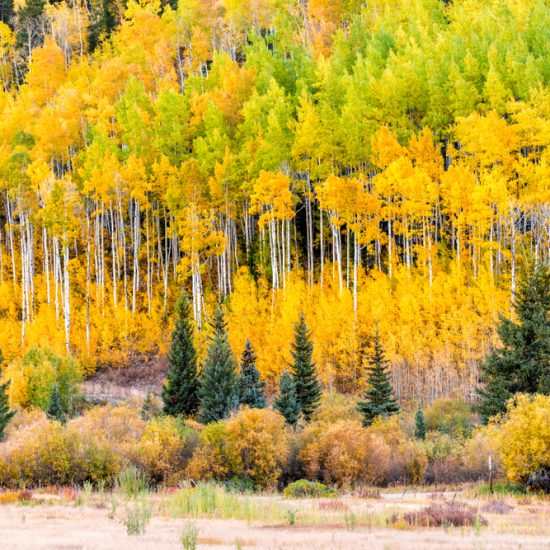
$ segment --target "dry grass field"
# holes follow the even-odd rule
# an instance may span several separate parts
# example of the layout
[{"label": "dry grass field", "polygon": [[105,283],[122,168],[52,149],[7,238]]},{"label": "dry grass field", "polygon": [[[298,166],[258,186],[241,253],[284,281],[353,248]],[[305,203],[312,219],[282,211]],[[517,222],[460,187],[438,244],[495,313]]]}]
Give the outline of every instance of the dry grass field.
[{"label": "dry grass field", "polygon": [[[198,498],[184,491],[132,497],[86,491],[79,493],[67,489],[34,493],[29,502],[9,502],[0,506],[1,548],[13,550],[140,549],[268,549],[320,549],[343,550],[364,549],[405,550],[446,548],[453,549],[550,549],[550,501],[533,497],[526,498],[509,496],[496,499],[476,497],[474,493],[404,493],[388,492],[374,498],[340,497],[333,499],[313,499],[291,500],[278,496],[237,496],[219,492],[206,491]],[[454,526],[446,522],[440,527],[425,527],[420,520],[405,521],[405,515],[431,507],[435,509],[473,510],[479,519],[471,526]],[[144,532],[131,535],[131,518],[139,517],[141,511],[148,518],[143,522]],[[182,542],[182,533],[191,533],[184,546]]]}]

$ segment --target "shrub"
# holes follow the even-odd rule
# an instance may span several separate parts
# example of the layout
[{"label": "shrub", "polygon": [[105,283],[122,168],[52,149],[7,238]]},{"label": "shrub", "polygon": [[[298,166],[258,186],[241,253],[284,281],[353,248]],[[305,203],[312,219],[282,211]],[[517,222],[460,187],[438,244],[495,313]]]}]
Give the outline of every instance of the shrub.
[{"label": "shrub", "polygon": [[443,398],[436,401],[424,411],[427,431],[436,431],[443,434],[446,434],[453,438],[465,438],[471,433],[472,414],[470,406],[463,401],[447,398]]},{"label": "shrub", "polygon": [[199,530],[197,526],[193,523],[186,523],[182,531],[181,536],[181,543],[183,550],[196,550],[198,541],[198,536]]},{"label": "shrub", "polygon": [[127,535],[140,535],[144,533],[151,518],[151,509],[146,499],[139,499],[127,508],[127,515],[124,521],[127,528]]},{"label": "shrub", "polygon": [[1,493],[0,494],[0,505],[5,504],[11,504],[16,503],[20,501],[20,493],[17,491],[6,491]]},{"label": "shrub", "polygon": [[305,479],[301,479],[289,484],[284,490],[284,496],[291,498],[295,498],[310,497],[314,498],[325,497],[334,497],[335,493],[333,489],[321,483],[310,481]]},{"label": "shrub", "polygon": [[150,420],[147,424],[143,435],[138,444],[138,453],[140,464],[150,480],[156,483],[161,482],[173,485],[180,481],[184,470],[193,453],[198,441],[198,436],[196,431],[184,425],[181,419],[170,416],[165,416]]},{"label": "shrub", "polygon": [[462,450],[461,455],[464,475],[463,476],[464,481],[475,481],[487,478],[489,457],[491,457],[493,471],[493,475],[496,479],[501,476],[503,472],[502,465],[494,439],[491,434],[491,428],[481,427],[473,431],[472,437],[465,441]]},{"label": "shrub", "polygon": [[372,441],[371,446],[380,449],[382,440],[388,447],[389,451],[384,473],[379,467],[378,477],[373,482],[377,484],[387,485],[391,484],[408,483],[419,484],[424,478],[428,462],[424,447],[419,441],[408,439],[401,425],[401,419],[397,415],[386,418],[379,418],[367,429]]},{"label": "shrub", "polygon": [[284,418],[278,413],[272,410],[264,409],[242,409],[239,413],[229,419],[226,426],[227,442],[227,452],[231,475],[252,479],[256,487],[266,487],[275,485],[280,475],[282,466],[288,454],[288,438]]},{"label": "shrub", "polygon": [[124,467],[133,464],[139,464],[138,442],[143,435],[146,423],[141,419],[139,409],[125,405],[114,406],[96,407],[85,412],[81,417],[71,420],[67,425],[66,432],[74,435],[78,443],[74,460],[80,464],[80,475],[76,482],[88,480],[96,483],[100,480],[104,480],[108,483],[112,483]]},{"label": "shrub", "polygon": [[369,476],[369,467],[383,466],[389,454],[389,449],[385,448],[381,449],[372,444],[365,429],[359,420],[342,420],[326,427],[313,424],[309,429],[309,440],[299,454],[299,458],[309,478],[314,479],[322,479],[327,483],[332,483],[343,486],[348,486],[366,480]]},{"label": "shrub", "polygon": [[[410,525],[426,527],[452,526],[456,527],[482,525],[487,525],[487,521],[474,510],[458,503],[447,503],[443,504],[434,504],[420,511],[414,510],[403,515],[403,520]],[[396,516],[393,517],[395,522]]]},{"label": "shrub", "polygon": [[72,459],[76,442],[73,438],[67,437],[61,424],[56,421],[50,421],[44,417],[38,418],[31,424],[12,434],[8,440],[0,446],[0,485],[16,487],[22,482],[30,486],[41,484],[47,485],[70,484],[74,482],[75,470]]},{"label": "shrub", "polygon": [[492,433],[507,476],[513,482],[525,482],[533,472],[544,467],[550,467],[550,396],[539,395],[531,396],[520,394],[513,400],[509,401],[506,414],[499,424],[495,424]]},{"label": "shrub", "polygon": [[221,421],[208,424],[199,435],[199,444],[190,461],[186,469],[186,476],[196,480],[224,479],[228,476],[229,470],[227,459],[226,444],[226,421]]},{"label": "shrub", "polygon": [[188,476],[197,479],[212,479],[223,480],[233,477],[251,479],[256,487],[264,487],[273,486],[277,481],[289,451],[288,436],[284,419],[279,413],[268,409],[252,409],[244,408],[228,420],[207,425],[199,437],[199,446],[188,466],[187,471]]}]

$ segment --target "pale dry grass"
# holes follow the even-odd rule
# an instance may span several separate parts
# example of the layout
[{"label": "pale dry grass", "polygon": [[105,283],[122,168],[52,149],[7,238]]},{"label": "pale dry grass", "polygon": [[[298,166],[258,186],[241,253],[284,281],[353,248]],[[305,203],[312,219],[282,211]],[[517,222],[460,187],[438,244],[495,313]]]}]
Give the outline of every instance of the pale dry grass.
[{"label": "pale dry grass", "polygon": [[[0,548],[34,550],[73,549],[100,550],[153,550],[181,548],[180,537],[184,524],[192,522],[199,528],[199,549],[223,549],[248,548],[260,550],[346,550],[381,549],[385,550],[450,549],[550,549],[550,504],[549,500],[508,498],[504,500],[514,508],[507,514],[481,512],[488,522],[488,526],[480,528],[395,528],[385,522],[394,514],[422,508],[444,498],[454,498],[478,509],[487,504],[487,500],[466,499],[453,494],[435,499],[429,493],[384,496],[379,499],[360,499],[347,496],[339,498],[343,506],[319,507],[323,500],[288,500],[277,496],[249,497],[253,506],[266,507],[266,499],[274,511],[284,507],[297,510],[297,525],[291,526],[279,517],[249,521],[218,518],[178,517],[163,510],[162,498],[157,496],[152,499],[155,506],[152,519],[143,535],[129,536],[123,523],[125,511],[121,502],[113,519],[108,519],[108,509],[97,507],[97,494],[94,502],[81,506],[68,502],[60,503],[57,498],[46,505],[44,500],[33,506],[14,504],[0,506]],[[351,512],[357,517],[357,523],[352,531],[343,520],[343,514]]]}]

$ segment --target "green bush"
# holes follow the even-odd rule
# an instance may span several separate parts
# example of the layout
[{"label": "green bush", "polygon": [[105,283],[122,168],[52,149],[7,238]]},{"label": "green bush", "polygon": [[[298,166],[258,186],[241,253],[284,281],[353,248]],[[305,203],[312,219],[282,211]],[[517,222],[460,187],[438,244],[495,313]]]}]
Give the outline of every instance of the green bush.
[{"label": "green bush", "polygon": [[443,398],[434,402],[431,406],[426,408],[424,412],[427,431],[436,431],[442,434],[445,434],[455,439],[462,439],[470,435],[472,427],[472,412],[470,406],[465,402],[448,398]]},{"label": "green bush", "polygon": [[291,498],[298,498],[311,497],[315,498],[322,497],[334,497],[335,493],[332,488],[319,482],[310,481],[305,479],[301,479],[290,484],[284,489],[284,496]]}]

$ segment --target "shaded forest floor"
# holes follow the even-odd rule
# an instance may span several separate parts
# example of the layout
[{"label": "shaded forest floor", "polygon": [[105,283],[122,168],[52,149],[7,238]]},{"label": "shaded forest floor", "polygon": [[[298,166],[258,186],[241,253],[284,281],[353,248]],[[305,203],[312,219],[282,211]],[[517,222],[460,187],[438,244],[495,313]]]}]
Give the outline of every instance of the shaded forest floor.
[{"label": "shaded forest floor", "polygon": [[[198,529],[198,548],[229,549],[322,549],[341,550],[370,548],[387,550],[404,549],[408,550],[444,548],[461,549],[550,549],[550,501],[531,498],[507,497],[498,501],[452,493],[445,495],[424,494],[383,493],[380,498],[357,498],[346,496],[335,499],[324,499],[325,505],[317,499],[290,500],[277,496],[250,497],[258,508],[282,506],[296,516],[294,526],[279,518],[254,520],[189,517],[181,516],[158,495],[151,495],[152,517],[144,534],[133,536],[127,534],[126,522],[129,503],[121,502],[113,514],[112,497],[87,496],[84,501],[67,490],[54,495],[36,493],[29,504],[8,504],[0,507],[0,528],[3,548],[18,549],[152,549],[182,548],[181,535],[186,526]],[[390,518],[454,498],[477,509],[487,522],[487,526],[426,528],[393,523]],[[314,508],[323,510],[322,514],[312,512]],[[495,501],[506,506],[494,506]]]}]

